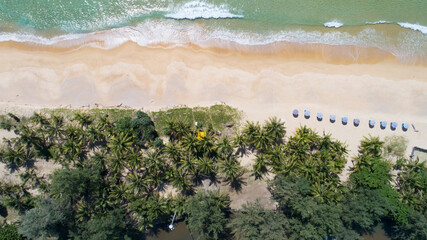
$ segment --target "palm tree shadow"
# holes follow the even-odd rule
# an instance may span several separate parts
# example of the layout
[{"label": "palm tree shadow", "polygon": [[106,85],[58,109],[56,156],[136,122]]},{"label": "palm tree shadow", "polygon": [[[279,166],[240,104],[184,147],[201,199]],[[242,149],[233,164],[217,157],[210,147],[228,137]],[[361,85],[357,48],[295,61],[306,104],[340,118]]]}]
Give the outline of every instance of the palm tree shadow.
[{"label": "palm tree shadow", "polygon": [[242,157],[248,154],[247,152],[247,148],[245,147],[239,147],[235,153],[235,156],[239,156]]},{"label": "palm tree shadow", "polygon": [[35,164],[35,160],[33,159],[29,159],[23,164],[23,168],[24,166],[27,170],[28,169],[34,168]]},{"label": "palm tree shadow", "polygon": [[156,191],[159,192],[164,192],[166,189],[167,183],[166,182],[162,182],[157,188]]},{"label": "palm tree shadow", "polygon": [[195,175],[192,181],[194,185],[194,186],[198,187],[196,186],[201,186],[203,183],[204,177],[200,175]]},{"label": "palm tree shadow", "polygon": [[213,186],[211,185],[218,186],[216,185],[220,184],[220,180],[218,178],[216,174],[211,174],[211,176],[210,174],[208,178],[210,181],[209,186]]},{"label": "palm tree shadow", "polygon": [[242,190],[243,186],[244,186],[248,183],[242,178],[244,177],[239,177],[237,178],[233,181],[230,182],[230,186],[235,192],[240,193]]},{"label": "palm tree shadow", "polygon": [[17,170],[18,172],[19,166],[17,164],[13,163],[7,163],[7,165],[6,165],[9,170],[9,173],[12,174],[16,172]]}]

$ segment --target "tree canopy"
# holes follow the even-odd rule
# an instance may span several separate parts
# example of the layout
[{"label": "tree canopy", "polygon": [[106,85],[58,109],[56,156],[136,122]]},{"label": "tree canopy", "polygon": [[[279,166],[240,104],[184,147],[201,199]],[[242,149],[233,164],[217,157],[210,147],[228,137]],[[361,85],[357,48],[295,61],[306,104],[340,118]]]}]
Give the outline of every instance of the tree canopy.
[{"label": "tree canopy", "polygon": [[[208,239],[357,239],[373,230],[379,223],[383,223],[391,239],[426,239],[427,169],[424,160],[405,158],[406,142],[400,137],[384,138],[368,136],[361,141],[358,153],[352,159],[348,181],[344,182],[340,179],[348,158],[347,146],[326,133],[320,134],[303,125],[288,137],[283,120],[272,118],[262,123],[248,121],[239,129],[228,124],[224,134],[213,128],[222,114],[203,116],[197,111],[177,110],[181,115],[156,114],[130,110],[96,110],[92,111],[62,110],[51,113],[35,113],[30,117],[9,114],[0,116],[2,129],[15,132],[15,136],[4,140],[0,148],[0,160],[20,181],[13,183],[0,182],[0,205],[18,210],[20,222],[0,227],[11,239],[24,237],[35,239],[50,237],[81,239],[141,239],[145,233],[167,227],[176,212],[179,220],[185,220],[191,232]],[[226,192],[204,190],[207,184],[232,192],[238,192],[248,183],[255,181],[267,181],[273,203],[267,207],[258,202],[248,202],[231,215],[230,200]],[[48,174],[40,172],[34,164],[41,161],[54,162],[60,168]],[[250,167],[240,165],[242,156],[254,156]],[[200,120],[205,124],[194,124]]]},{"label": "tree canopy", "polygon": [[189,198],[185,205],[185,211],[187,212],[188,216],[187,220],[188,226],[191,232],[196,232],[200,238],[219,239],[223,239],[226,229],[227,219],[229,212],[229,201],[228,196],[217,191],[199,191],[197,194]]}]

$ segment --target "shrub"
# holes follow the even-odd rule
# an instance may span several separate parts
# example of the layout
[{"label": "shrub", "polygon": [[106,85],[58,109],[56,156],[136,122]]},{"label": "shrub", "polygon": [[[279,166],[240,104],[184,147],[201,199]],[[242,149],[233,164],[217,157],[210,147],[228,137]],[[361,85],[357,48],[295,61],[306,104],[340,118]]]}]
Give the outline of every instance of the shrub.
[{"label": "shrub", "polygon": [[23,216],[21,224],[18,229],[18,232],[24,236],[30,239],[45,239],[48,237],[59,237],[64,232],[68,217],[68,212],[67,207],[56,201],[52,199],[42,199],[38,202],[38,206],[26,212],[27,213]]},{"label": "shrub", "polygon": [[19,240],[23,239],[21,235],[19,234],[16,226],[14,225],[5,225],[0,227],[0,240]]},{"label": "shrub", "polygon": [[384,138],[384,154],[386,158],[393,159],[398,159],[403,158],[406,150],[407,149],[408,141],[405,137],[401,136],[389,136]]}]

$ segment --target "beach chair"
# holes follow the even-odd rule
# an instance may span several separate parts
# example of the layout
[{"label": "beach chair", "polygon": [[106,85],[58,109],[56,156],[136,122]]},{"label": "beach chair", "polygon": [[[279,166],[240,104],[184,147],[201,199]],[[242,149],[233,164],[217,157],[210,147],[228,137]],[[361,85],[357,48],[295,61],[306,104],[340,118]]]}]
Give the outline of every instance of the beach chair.
[{"label": "beach chair", "polygon": [[307,119],[311,118],[310,117],[310,111],[306,110],[304,110],[304,117]]},{"label": "beach chair", "polygon": [[409,127],[409,124],[407,123],[402,123],[402,129],[405,133],[408,129]]},{"label": "beach chair", "polygon": [[381,129],[385,129],[387,125],[387,122],[385,121],[380,121],[380,127]]},{"label": "beach chair", "polygon": [[391,130],[394,130],[392,131],[396,130],[397,126],[397,123],[395,122],[391,122],[390,125]]},{"label": "beach chair", "polygon": [[369,126],[370,128],[374,128],[375,126],[375,121],[373,120],[369,120]]},{"label": "beach chair", "polygon": [[330,115],[330,122],[333,123],[336,121],[336,116],[334,115]]},{"label": "beach chair", "polygon": [[299,111],[296,109],[294,109],[292,113],[295,118],[297,118],[299,115]]},{"label": "beach chair", "polygon": [[347,125],[348,121],[348,118],[346,117],[342,117],[341,120],[343,125]]},{"label": "beach chair", "polygon": [[356,128],[357,127],[359,126],[360,122],[360,120],[356,118],[353,120],[353,123]]},{"label": "beach chair", "polygon": [[411,124],[414,130],[414,132],[419,132],[419,130],[417,130],[414,124]]},{"label": "beach chair", "polygon": [[318,121],[322,121],[323,119],[323,114],[321,113],[317,113],[317,119]]}]

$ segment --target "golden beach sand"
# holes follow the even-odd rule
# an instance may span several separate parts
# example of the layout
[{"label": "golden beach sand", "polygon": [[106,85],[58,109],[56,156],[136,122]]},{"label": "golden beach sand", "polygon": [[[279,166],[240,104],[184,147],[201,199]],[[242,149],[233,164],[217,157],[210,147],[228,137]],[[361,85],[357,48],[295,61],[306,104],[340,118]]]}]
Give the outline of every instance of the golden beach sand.
[{"label": "golden beach sand", "polygon": [[[206,105],[223,102],[244,111],[248,120],[262,121],[271,116],[277,116],[285,120],[288,133],[292,133],[297,126],[304,125],[314,128],[319,132],[331,133],[333,137],[345,142],[349,145],[350,152],[348,166],[351,166],[351,156],[356,154],[358,144],[363,137],[370,135],[376,136],[403,135],[410,140],[407,155],[413,146],[427,147],[427,66],[402,64],[391,58],[385,58],[381,60],[360,62],[356,64],[320,59],[304,52],[289,54],[281,52],[273,53],[254,53],[215,49],[204,49],[194,46],[167,48],[147,48],[131,43],[109,50],[86,47],[78,49],[55,49],[8,42],[0,44],[0,105],[3,112],[44,107],[85,106],[112,106],[121,105],[151,110],[183,104],[190,106]],[[407,132],[403,132],[400,127],[395,131],[378,129],[380,120],[390,121],[414,123],[419,132],[414,132],[411,127]],[[305,109],[310,110],[313,117],[307,120],[302,117],[293,118],[291,112],[295,108],[301,112]],[[315,119],[316,112],[322,112],[325,118],[321,123]],[[350,123],[345,126],[340,123],[341,116],[348,116]],[[368,127],[368,119],[376,120],[377,125],[373,130]],[[333,124],[328,121],[329,114],[336,114],[337,122]],[[356,117],[362,121],[359,127],[354,127],[351,120]]]}]

